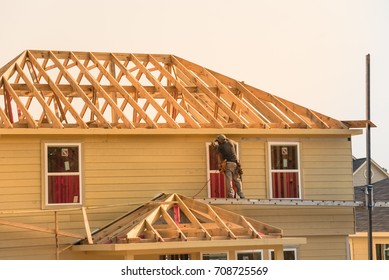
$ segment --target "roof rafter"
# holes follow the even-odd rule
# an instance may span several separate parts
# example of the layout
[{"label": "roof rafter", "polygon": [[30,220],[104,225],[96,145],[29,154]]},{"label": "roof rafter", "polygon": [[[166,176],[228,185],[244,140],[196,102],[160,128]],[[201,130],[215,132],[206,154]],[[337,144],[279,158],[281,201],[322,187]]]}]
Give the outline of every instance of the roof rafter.
[{"label": "roof rafter", "polygon": [[348,129],[364,127],[362,122],[349,121],[342,122],[261,90],[179,57],[168,54],[145,54],[36,50],[26,50],[0,69],[0,95],[4,95],[0,102],[0,128],[108,128],[131,129],[152,128],[156,129],[169,128],[190,128],[194,129],[205,128],[271,129],[275,128],[298,129]]},{"label": "roof rafter", "polygon": [[79,85],[70,74],[66,69],[67,68],[63,65],[61,63],[56,57],[54,53],[50,51],[50,57],[51,59],[54,63],[59,68],[60,72],[65,78],[80,95],[80,96],[92,112],[94,114],[95,114],[99,121],[104,125],[111,128],[111,124],[107,121],[98,109],[91,101]]},{"label": "roof rafter", "polygon": [[177,100],[172,97],[161,84],[146,68],[136,57],[136,56],[132,54],[130,55],[131,59],[131,60],[148,79],[155,86],[158,91],[162,93],[166,101],[167,101],[176,109],[193,128],[200,128],[200,126],[187,112],[177,101]]}]

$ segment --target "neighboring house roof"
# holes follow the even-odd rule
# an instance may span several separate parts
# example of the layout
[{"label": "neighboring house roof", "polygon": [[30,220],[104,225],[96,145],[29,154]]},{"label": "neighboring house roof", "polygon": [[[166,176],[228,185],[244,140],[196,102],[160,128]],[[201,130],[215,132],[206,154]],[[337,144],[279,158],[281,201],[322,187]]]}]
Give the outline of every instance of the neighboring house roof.
[{"label": "neighboring house roof", "polygon": [[366,160],[366,158],[362,158],[356,159],[358,158],[353,158],[353,173],[354,173],[358,170],[359,170],[360,167],[365,164]]},{"label": "neighboring house roof", "polygon": [[0,95],[4,96],[0,101],[0,128],[126,128],[130,129],[141,128],[295,128],[344,129],[366,127],[366,121],[340,121],[286,100],[181,58],[174,55],[59,51],[40,50],[27,50],[0,69]]},{"label": "neighboring house roof", "polygon": [[[377,181],[378,181],[384,178],[389,178],[389,174],[388,171],[373,160],[371,160],[373,176],[375,176],[372,180]],[[356,159],[358,158],[353,157],[353,173],[354,177],[356,176],[358,172],[366,172],[367,168],[366,169],[367,163],[366,158],[362,158]],[[362,175],[366,178],[366,173]],[[378,174],[373,174],[375,173],[380,173]],[[377,180],[375,177],[379,178]]]},{"label": "neighboring house roof", "polygon": [[[372,228],[374,232],[389,232],[389,207],[374,207],[372,213]],[[373,183],[373,197],[374,201],[389,202],[389,178]],[[355,211],[356,215],[356,232],[368,232],[368,211],[366,207],[357,207]],[[355,199],[358,201],[365,201],[365,187],[354,187]]]},{"label": "neighboring house roof", "polygon": [[161,194],[151,201],[140,206],[93,233],[91,237],[77,242],[71,249],[77,251],[100,250],[118,250],[135,251],[142,250],[142,254],[147,254],[147,250],[173,250],[177,248],[189,250],[204,250],[204,248],[217,247],[225,248],[230,247],[240,248],[254,246],[288,245],[291,240],[296,244],[304,244],[306,240],[295,238],[282,238],[282,230],[278,228],[215,206],[204,203],[178,194]]}]

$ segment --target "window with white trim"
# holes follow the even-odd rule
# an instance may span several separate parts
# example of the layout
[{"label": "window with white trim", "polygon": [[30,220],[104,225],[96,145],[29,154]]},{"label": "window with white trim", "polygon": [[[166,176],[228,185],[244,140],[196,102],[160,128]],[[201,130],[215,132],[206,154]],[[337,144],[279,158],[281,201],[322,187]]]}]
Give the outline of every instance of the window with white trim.
[{"label": "window with white trim", "polygon": [[270,174],[270,190],[271,198],[301,198],[299,156],[299,143],[269,143],[269,155],[270,162],[269,166]]},{"label": "window with white trim", "polygon": [[201,255],[201,259],[204,260],[228,260],[228,253],[220,252],[215,252],[211,253],[202,253]]},{"label": "window with white trim", "polygon": [[237,255],[236,258],[238,260],[262,260],[263,258],[263,251],[261,250],[247,250],[243,251],[237,251],[236,254]]},{"label": "window with white trim", "polygon": [[[297,249],[295,248],[284,248],[283,253],[284,260],[297,260]],[[270,258],[271,260],[275,260],[274,250],[269,250],[270,254]]]},{"label": "window with white trim", "polygon": [[81,190],[81,144],[77,143],[68,143],[64,144],[60,143],[47,143],[44,145],[45,149],[45,205],[60,205],[81,204],[81,198],[82,193]]},{"label": "window with white trim", "polygon": [[376,244],[376,259],[379,260],[389,260],[389,244]]}]

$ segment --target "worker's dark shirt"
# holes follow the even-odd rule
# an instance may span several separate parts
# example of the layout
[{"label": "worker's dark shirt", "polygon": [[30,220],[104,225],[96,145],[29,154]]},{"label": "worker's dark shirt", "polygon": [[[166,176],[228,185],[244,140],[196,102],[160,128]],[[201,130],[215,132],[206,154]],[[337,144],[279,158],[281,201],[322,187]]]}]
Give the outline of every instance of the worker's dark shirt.
[{"label": "worker's dark shirt", "polygon": [[223,159],[227,160],[229,162],[237,162],[237,156],[235,150],[234,144],[228,139],[223,143],[219,143],[219,144],[217,147],[217,152],[218,152],[222,155]]}]

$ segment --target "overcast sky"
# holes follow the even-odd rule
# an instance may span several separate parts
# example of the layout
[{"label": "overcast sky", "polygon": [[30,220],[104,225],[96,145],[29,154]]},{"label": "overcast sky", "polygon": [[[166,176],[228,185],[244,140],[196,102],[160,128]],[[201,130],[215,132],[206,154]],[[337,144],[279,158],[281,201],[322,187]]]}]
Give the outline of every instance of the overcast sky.
[{"label": "overcast sky", "polygon": [[[4,65],[24,50],[30,49],[147,53],[164,53],[176,55],[286,99],[340,120],[354,120],[365,119],[366,73],[365,58],[368,53],[371,57],[371,119],[379,127],[372,129],[372,159],[389,170],[388,146],[389,122],[389,0],[239,0],[198,0],[194,1],[176,0],[92,0],[61,0],[1,0],[1,22],[0,66]],[[357,157],[365,157],[366,134],[353,137],[353,154]]]}]

